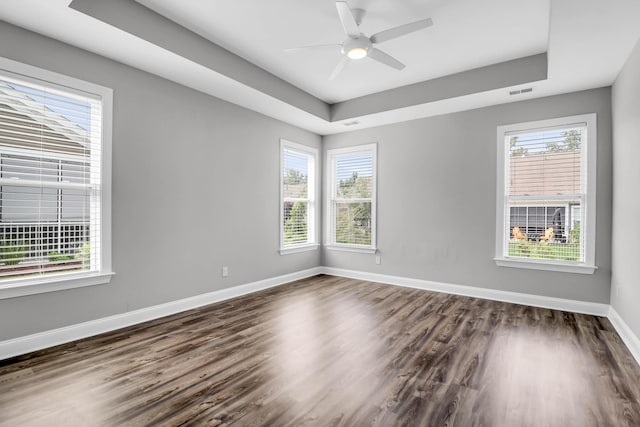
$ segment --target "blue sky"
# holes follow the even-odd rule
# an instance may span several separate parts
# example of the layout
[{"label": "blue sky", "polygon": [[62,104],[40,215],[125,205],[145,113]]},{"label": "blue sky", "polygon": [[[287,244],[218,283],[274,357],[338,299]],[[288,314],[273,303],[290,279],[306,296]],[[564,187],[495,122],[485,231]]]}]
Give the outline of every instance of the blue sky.
[{"label": "blue sky", "polygon": [[528,153],[542,152],[547,151],[547,142],[553,142],[560,143],[564,140],[563,133],[564,132],[572,130],[580,130],[580,128],[569,128],[563,129],[549,131],[526,133],[515,135],[511,135],[507,136],[507,141],[510,141],[512,137],[517,136],[518,138],[516,144],[510,149],[513,151],[521,147],[525,147],[528,149]]},{"label": "blue sky", "polygon": [[286,149],[284,150],[287,154],[285,157],[284,173],[288,170],[293,169],[299,171],[303,176],[308,176],[308,159],[307,155],[301,154],[297,152]]},{"label": "blue sky", "polygon": [[22,86],[17,84],[11,83],[11,87],[16,90],[25,93],[34,101],[44,104],[52,111],[62,115],[70,121],[75,123],[84,129],[90,131],[90,104],[61,96],[52,94],[39,90]]},{"label": "blue sky", "polygon": [[366,153],[359,153],[341,156],[337,159],[336,172],[336,177],[338,181],[350,178],[355,171],[359,177],[369,177],[373,175],[372,164],[373,155],[370,151]]}]

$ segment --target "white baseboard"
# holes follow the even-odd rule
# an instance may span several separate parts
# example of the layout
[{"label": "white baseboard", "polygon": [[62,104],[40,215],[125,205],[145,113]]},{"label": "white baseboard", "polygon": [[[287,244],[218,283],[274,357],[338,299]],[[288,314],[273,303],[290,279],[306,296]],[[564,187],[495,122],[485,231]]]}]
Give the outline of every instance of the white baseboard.
[{"label": "white baseboard", "polygon": [[640,365],[640,340],[613,307],[609,306],[608,318],[635,359]]},{"label": "white baseboard", "polygon": [[404,277],[357,271],[328,267],[322,267],[322,272],[326,274],[369,281],[446,293],[525,305],[600,316],[607,316],[609,312],[609,305],[605,304],[580,301],[520,293],[477,287],[451,284]]},{"label": "white baseboard", "polygon": [[65,343],[111,331],[173,314],[269,288],[316,275],[321,273],[320,266],[305,270],[279,276],[229,288],[149,307],[77,324],[0,342],[0,360]]},{"label": "white baseboard", "polygon": [[0,342],[0,360],[111,331],[243,295],[320,274],[324,274],[394,285],[519,304],[586,314],[608,317],[610,321],[636,360],[640,365],[640,340],[619,315],[610,305],[512,292],[403,277],[328,267],[316,267],[310,269],[283,275],[162,304],[52,330]]}]

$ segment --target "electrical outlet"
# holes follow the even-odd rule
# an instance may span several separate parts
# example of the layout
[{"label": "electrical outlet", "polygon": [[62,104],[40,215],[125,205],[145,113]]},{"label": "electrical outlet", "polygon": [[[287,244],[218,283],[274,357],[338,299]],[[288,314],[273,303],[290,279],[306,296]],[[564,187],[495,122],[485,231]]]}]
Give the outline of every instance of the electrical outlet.
[{"label": "electrical outlet", "polygon": [[222,269],[222,277],[228,277],[229,275],[229,270],[228,266],[223,266]]},{"label": "electrical outlet", "polygon": [[375,260],[376,265],[380,265],[381,263],[381,257],[380,255],[376,255]]}]

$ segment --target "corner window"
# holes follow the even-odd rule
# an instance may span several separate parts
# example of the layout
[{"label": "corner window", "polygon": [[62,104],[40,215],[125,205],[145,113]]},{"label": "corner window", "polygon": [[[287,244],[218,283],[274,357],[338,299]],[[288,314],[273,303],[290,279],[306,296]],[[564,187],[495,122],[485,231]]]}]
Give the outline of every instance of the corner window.
[{"label": "corner window", "polygon": [[498,127],[498,177],[496,263],[501,266],[529,268],[592,274],[595,269],[595,193],[596,117],[594,113],[580,116],[503,126]]},{"label": "corner window", "polygon": [[316,206],[316,173],[317,153],[316,149],[284,140],[281,140],[281,221],[280,234],[281,238],[280,249],[281,254],[317,249],[315,210]]},{"label": "corner window", "polygon": [[111,103],[111,91],[94,85],[0,58],[0,298],[30,294],[106,282],[110,277],[109,182],[109,144],[105,127]]},{"label": "corner window", "polygon": [[376,251],[376,144],[365,145],[340,149],[327,150],[328,176],[328,219],[329,223],[327,241],[328,247],[335,249],[352,250],[372,253]]}]

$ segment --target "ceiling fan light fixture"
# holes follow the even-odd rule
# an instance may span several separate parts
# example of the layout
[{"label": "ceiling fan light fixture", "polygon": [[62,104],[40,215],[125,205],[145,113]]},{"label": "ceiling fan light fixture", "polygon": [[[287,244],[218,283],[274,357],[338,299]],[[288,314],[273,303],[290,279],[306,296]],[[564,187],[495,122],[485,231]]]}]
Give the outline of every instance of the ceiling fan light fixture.
[{"label": "ceiling fan light fixture", "polygon": [[366,48],[362,47],[354,47],[347,52],[347,56],[351,59],[358,60],[356,59],[361,59],[367,56],[368,52]]},{"label": "ceiling fan light fixture", "polygon": [[[405,35],[410,34],[433,25],[432,18],[427,18],[390,28],[374,34],[368,37],[361,32],[359,27],[366,12],[362,9],[351,9],[346,0],[336,0],[335,4],[339,18],[346,36],[347,37],[341,45],[341,57],[328,79],[333,81],[351,60],[357,60],[368,57],[380,63],[397,70],[405,69],[405,65],[392,56],[377,48],[373,45],[398,38]],[[327,45],[317,45],[304,47],[308,49],[326,47]],[[284,51],[300,50],[298,49],[287,49]]]}]

